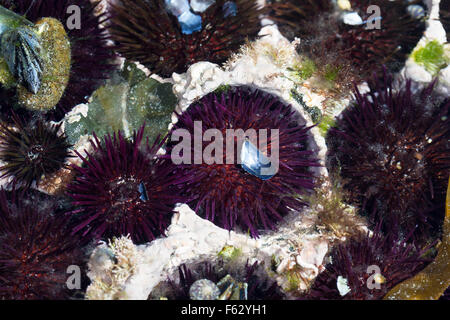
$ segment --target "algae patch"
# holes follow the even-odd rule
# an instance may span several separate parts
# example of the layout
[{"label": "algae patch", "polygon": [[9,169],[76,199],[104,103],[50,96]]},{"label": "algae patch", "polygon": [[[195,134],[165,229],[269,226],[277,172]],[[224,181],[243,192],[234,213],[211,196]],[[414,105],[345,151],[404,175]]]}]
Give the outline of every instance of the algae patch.
[{"label": "algae patch", "polygon": [[154,79],[146,77],[143,71],[139,70],[134,63],[126,63],[122,71],[116,72],[106,84],[94,92],[88,105],[87,114],[69,114],[65,121],[65,131],[71,144],[75,144],[81,136],[95,133],[100,137],[113,132],[122,131],[126,137],[129,137],[145,123],[147,124],[144,134],[152,142],[160,135],[166,135],[177,101],[170,83],[161,83]]},{"label": "algae patch", "polygon": [[444,45],[435,40],[429,42],[424,46],[418,48],[412,53],[412,57],[416,63],[422,66],[429,72],[435,76],[439,71],[447,66],[449,62],[449,57],[446,57]]}]

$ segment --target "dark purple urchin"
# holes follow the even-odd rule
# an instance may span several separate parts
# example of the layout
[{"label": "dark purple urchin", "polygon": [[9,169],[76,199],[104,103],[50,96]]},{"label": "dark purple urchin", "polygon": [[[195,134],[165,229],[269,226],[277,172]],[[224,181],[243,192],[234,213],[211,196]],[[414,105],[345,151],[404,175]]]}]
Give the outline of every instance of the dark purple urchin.
[{"label": "dark purple urchin", "polygon": [[68,186],[68,193],[75,208],[71,213],[78,222],[73,232],[82,232],[84,236],[96,239],[125,235],[129,235],[134,242],[141,243],[151,241],[164,232],[170,222],[175,204],[187,200],[177,194],[177,184],[171,174],[171,165],[168,161],[155,156],[162,143],[156,142],[151,146],[147,143],[142,143],[144,131],[143,126],[133,137],[132,141],[128,141],[121,133],[105,136],[102,142],[95,136],[91,144],[93,148],[93,152],[84,157],[78,154],[85,164],[81,167],[75,167],[78,174],[73,183]]},{"label": "dark purple urchin", "polygon": [[[178,269],[178,277],[175,279],[169,279],[159,284],[150,295],[148,299],[159,299],[163,297],[173,300],[194,300],[191,296],[192,292],[190,292],[192,285],[199,280],[206,279],[216,284],[221,280],[228,275],[232,277],[236,283],[247,283],[248,287],[247,290],[248,300],[281,300],[284,296],[280,288],[276,282],[269,277],[262,264],[255,262],[254,264],[235,262],[229,262],[221,259],[213,264],[209,261],[203,261],[186,264],[181,265]],[[198,296],[196,300],[201,300]]]},{"label": "dark purple urchin", "polygon": [[67,217],[64,214],[63,209],[54,198],[45,195],[37,192],[27,192],[19,191],[7,192],[1,189],[0,194],[0,300],[28,300],[67,299],[73,296],[76,292],[68,289],[66,282],[71,274],[67,273],[69,266],[78,266],[82,271],[84,262],[84,255],[80,247],[79,238],[71,235]]},{"label": "dark purple urchin", "polygon": [[277,23],[280,32],[287,38],[292,41],[296,37],[301,37],[301,39],[310,36],[311,29],[310,24],[315,22],[313,21],[323,15],[330,14],[334,11],[334,6],[330,0],[292,0],[288,1],[282,0],[270,0],[268,6],[270,19]]},{"label": "dark purple urchin", "polygon": [[[309,291],[304,298],[308,299],[347,300],[375,300],[382,299],[394,286],[403,281],[410,278],[423,269],[432,259],[425,257],[430,248],[419,248],[413,243],[407,243],[392,232],[387,237],[377,229],[372,236],[368,234],[355,238],[351,238],[333,248],[329,256],[330,262],[325,267],[325,271],[319,274]],[[341,290],[338,289],[338,282],[343,285]]]},{"label": "dark purple urchin", "polygon": [[294,35],[302,40],[298,48],[299,52],[306,55],[315,62],[319,70],[324,66],[335,69],[345,74],[343,81],[352,82],[371,75],[380,66],[384,64],[392,71],[399,71],[402,67],[409,54],[421,38],[425,29],[425,23],[424,19],[415,18],[408,14],[407,6],[413,4],[420,4],[426,11],[426,6],[420,1],[409,2],[405,1],[371,0],[350,0],[352,8],[347,12],[356,12],[363,21],[376,21],[372,11],[367,12],[368,6],[377,6],[381,12],[380,28],[367,29],[367,24],[351,25],[344,23],[342,18],[345,11],[333,7],[330,0],[312,1],[291,0],[283,3],[276,3],[272,5],[271,17],[279,26],[283,34],[292,40]]},{"label": "dark purple urchin", "polygon": [[70,157],[69,150],[71,146],[67,141],[65,135],[59,132],[61,125],[51,125],[47,124],[41,120],[33,120],[25,124],[19,117],[14,115],[12,118],[13,122],[12,126],[4,124],[0,124],[0,160],[4,162],[0,169],[1,178],[12,178],[11,185],[27,189],[33,185],[37,185],[43,177],[54,173],[64,167],[66,160]]},{"label": "dark purple urchin", "polygon": [[[191,135],[191,154],[195,155],[194,121],[202,121],[202,134],[209,129],[219,129],[224,137],[222,164],[181,164],[174,169],[174,173],[183,181],[183,192],[190,198],[196,198],[192,203],[197,213],[207,219],[228,230],[239,228],[245,232],[249,232],[254,237],[258,237],[260,229],[268,230],[275,229],[276,223],[292,210],[300,210],[305,204],[300,197],[314,188],[314,178],[310,168],[319,166],[308,143],[309,130],[299,113],[276,97],[258,90],[242,87],[233,87],[222,93],[210,93],[191,105],[179,118],[172,131],[185,128]],[[227,129],[242,130],[254,129],[258,135],[260,129],[268,130],[266,140],[260,135],[259,145],[267,143],[267,150],[260,150],[268,155],[272,146],[272,141],[276,136],[271,136],[271,129],[279,129],[279,171],[271,180],[263,180],[245,171],[238,162],[236,158],[227,160],[226,143]],[[235,138],[231,141],[236,147],[240,141]],[[168,155],[172,152],[174,144],[168,146]],[[204,151],[210,143],[205,141],[202,146]]]},{"label": "dark purple urchin", "polygon": [[440,3],[440,20],[442,23],[446,31],[447,37],[447,42],[450,42],[450,1],[448,0],[441,0]]},{"label": "dark purple urchin", "polygon": [[448,287],[441,297],[440,296],[439,300],[450,300],[450,287]]},{"label": "dark purple urchin", "polygon": [[112,38],[116,43],[116,50],[127,59],[141,63],[153,72],[165,77],[171,76],[173,72],[184,73],[191,64],[200,61],[209,61],[215,63],[224,63],[248,38],[252,39],[256,37],[260,29],[260,16],[264,10],[259,8],[256,0],[233,0],[237,7],[237,14],[224,16],[226,0],[218,0],[202,13],[196,13],[202,17],[202,30],[189,34],[184,34],[176,17],[166,9],[164,0],[119,0],[111,4],[111,14],[109,30]]},{"label": "dark purple urchin", "polygon": [[417,225],[421,228],[431,225],[438,226],[442,224],[446,190],[450,169],[450,99],[441,100],[433,90],[433,84],[413,94],[410,80],[406,81],[396,89],[390,76],[385,74],[384,79],[371,81],[370,92],[363,95],[357,89],[355,101],[338,117],[335,128],[330,129],[327,139],[328,151],[328,165],[331,170],[339,173],[349,194],[349,201],[370,212],[375,212],[378,217],[382,216],[387,226],[397,220],[401,225],[411,228]]},{"label": "dark purple urchin", "polygon": [[[49,118],[53,120],[59,120],[76,105],[86,102],[93,91],[99,87],[108,76],[110,72],[114,67],[112,60],[115,56],[113,52],[108,46],[106,32],[99,26],[105,19],[104,15],[96,15],[96,11],[99,4],[95,4],[88,0],[0,0],[0,5],[9,8],[15,12],[26,16],[30,21],[35,22],[41,18],[45,17],[49,17],[57,19],[65,26],[67,34],[71,43],[71,69],[69,82],[61,99],[52,111],[48,112]],[[74,12],[67,13],[68,7],[76,4],[80,9],[80,14],[81,28],[68,29],[67,24],[67,20]],[[12,104],[6,104],[4,108],[9,109]]]}]

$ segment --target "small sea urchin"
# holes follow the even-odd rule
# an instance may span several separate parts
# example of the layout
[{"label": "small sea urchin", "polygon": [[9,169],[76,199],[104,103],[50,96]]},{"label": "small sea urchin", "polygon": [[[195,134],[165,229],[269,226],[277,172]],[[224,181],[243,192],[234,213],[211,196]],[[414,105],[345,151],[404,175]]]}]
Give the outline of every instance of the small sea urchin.
[{"label": "small sea urchin", "polygon": [[[53,18],[60,21],[64,27],[70,42],[70,58],[71,62],[69,79],[61,98],[54,108],[47,112],[50,118],[59,120],[76,105],[85,102],[93,91],[99,86],[113,68],[112,60],[114,53],[108,46],[105,30],[99,26],[105,20],[104,16],[96,13],[98,3],[93,3],[89,0],[20,0],[13,1],[7,0],[0,0],[1,5],[21,15],[26,15],[27,19],[34,23],[44,18]],[[69,20],[73,22],[73,8],[78,8],[80,16],[74,17],[80,20],[79,28],[77,25],[69,27]],[[8,103],[3,106],[6,113],[11,107],[12,103]]]},{"label": "small sea urchin", "polygon": [[326,74],[328,69],[336,70],[338,82],[347,83],[354,81],[358,82],[369,76],[383,64],[387,66],[389,70],[396,71],[400,70],[409,54],[421,38],[425,29],[424,17],[412,16],[407,7],[413,5],[420,6],[425,13],[427,7],[420,1],[353,0],[341,2],[347,5],[335,5],[329,0],[311,1],[290,0],[274,3],[270,6],[271,10],[270,18],[278,24],[282,33],[292,41],[294,36],[302,40],[297,50],[312,60],[320,72]]},{"label": "small sea urchin", "polygon": [[74,295],[74,291],[69,290],[66,283],[70,275],[67,271],[70,266],[77,266],[82,268],[83,260],[83,254],[79,247],[78,238],[70,235],[70,230],[68,226],[68,220],[65,216],[63,210],[53,198],[40,193],[30,191],[26,193],[20,191],[7,192],[1,189],[0,194],[0,301],[5,299],[20,300],[66,299]]},{"label": "small sea urchin", "polygon": [[0,125],[0,160],[4,162],[0,169],[1,177],[12,177],[11,184],[19,187],[30,188],[34,183],[37,185],[43,177],[54,173],[64,167],[66,160],[70,157],[69,150],[70,145],[67,141],[65,135],[59,132],[61,125],[49,125],[41,120],[34,120],[26,124],[17,116],[13,116],[14,123],[12,127],[5,124]]},{"label": "small sea urchin", "polygon": [[284,298],[280,288],[274,280],[271,280],[265,271],[263,265],[256,262],[254,264],[225,261],[221,259],[213,264],[208,261],[203,261],[186,264],[181,265],[178,269],[179,274],[177,279],[170,279],[159,284],[153,291],[150,296],[151,299],[159,299],[162,297],[172,300],[279,300]]},{"label": "small sea urchin", "polygon": [[[306,204],[301,200],[301,196],[311,191],[314,185],[313,176],[310,168],[319,166],[308,140],[310,127],[306,127],[304,119],[289,105],[285,104],[276,97],[263,92],[245,87],[233,87],[222,93],[211,93],[191,105],[179,118],[171,133],[179,129],[189,132],[188,150],[181,151],[195,156],[199,147],[208,151],[210,142],[196,140],[199,134],[204,135],[209,129],[218,130],[223,136],[221,151],[214,151],[213,163],[194,161],[177,165],[174,171],[183,181],[183,192],[190,198],[195,198],[193,205],[197,213],[221,227],[229,230],[237,228],[249,233],[254,237],[258,237],[260,229],[271,230],[291,210],[299,210]],[[249,135],[249,130],[259,135],[259,146],[267,146],[260,150],[266,157],[275,147],[278,140],[278,171],[272,178],[267,180],[250,173],[239,164],[240,145],[244,148],[245,133]],[[178,150],[170,143],[167,151],[178,156]],[[267,135],[261,134],[261,130],[266,130]],[[237,145],[236,157],[233,150]],[[243,135],[239,136],[240,128]],[[275,136],[273,130],[278,130]]]},{"label": "small sea urchin", "polygon": [[[200,61],[209,61],[215,63],[223,63],[249,38],[255,38],[260,30],[260,24],[259,15],[264,11],[258,8],[257,0],[240,0],[230,1],[222,0],[212,1],[207,9],[192,5],[194,1],[181,1],[172,8],[171,1],[159,0],[121,0],[111,4],[111,13],[109,29],[112,38],[116,43],[116,50],[126,58],[143,64],[153,72],[165,77],[171,76],[173,72],[184,73],[191,64]],[[187,32],[182,29],[183,16],[193,17],[199,23],[194,29]],[[229,12],[229,6],[235,7],[235,11]]]},{"label": "small sea urchin", "polygon": [[420,213],[439,208],[440,213],[444,212],[443,207],[450,168],[450,100],[441,100],[433,90],[433,84],[413,94],[411,81],[407,81],[396,90],[392,77],[386,74],[383,80],[375,80],[370,83],[370,92],[365,95],[356,90],[356,99],[351,106],[346,109],[336,121],[336,127],[330,130],[327,138],[328,152],[328,165],[332,171],[340,173],[351,202],[358,204],[364,209],[378,212],[387,225],[396,221],[411,228],[417,224],[423,227],[433,222],[441,223],[442,214],[434,216]]},{"label": "small sea urchin", "polygon": [[83,232],[83,236],[89,235],[89,238],[110,238],[114,236],[129,235],[134,242],[141,243],[152,240],[164,232],[170,221],[172,212],[176,203],[184,202],[175,189],[177,185],[171,175],[171,165],[166,160],[155,157],[162,143],[155,142],[151,147],[148,143],[142,144],[144,129],[144,125],[133,137],[132,141],[128,141],[120,132],[112,137],[108,134],[102,142],[94,135],[94,140],[90,142],[94,151],[85,157],[78,155],[84,162],[84,166],[75,168],[78,174],[74,181],[68,188],[68,193],[72,200],[73,205],[77,207],[72,213],[79,222],[73,232]]},{"label": "small sea urchin", "polygon": [[330,254],[330,261],[325,267],[325,269],[315,280],[310,290],[306,296],[307,299],[346,300],[378,300],[383,298],[389,290],[402,281],[413,276],[425,267],[432,259],[425,258],[428,248],[419,249],[416,245],[404,241],[392,233],[388,236],[383,236],[378,227],[372,235],[368,234],[349,239],[344,243],[337,245]]}]

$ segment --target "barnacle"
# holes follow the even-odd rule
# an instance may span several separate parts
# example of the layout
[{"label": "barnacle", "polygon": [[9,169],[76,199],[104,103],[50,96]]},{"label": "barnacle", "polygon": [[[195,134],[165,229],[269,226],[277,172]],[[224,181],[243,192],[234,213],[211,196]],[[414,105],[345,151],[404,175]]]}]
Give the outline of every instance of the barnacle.
[{"label": "barnacle", "polygon": [[0,53],[5,60],[11,72],[19,83],[24,83],[28,90],[34,93],[38,92],[41,84],[41,80],[43,72],[41,53],[42,48],[37,34],[33,29],[33,24],[23,17],[0,5],[0,30],[1,34],[0,47]]},{"label": "barnacle", "polygon": [[[111,60],[116,56],[109,47],[105,30],[100,25],[105,19],[104,15],[97,15],[95,11],[100,3],[87,0],[48,0],[44,1],[24,0],[0,0],[0,5],[13,11],[19,15],[26,15],[27,19],[34,24],[32,28],[40,39],[43,51],[48,50],[40,53],[44,63],[44,73],[42,79],[44,85],[36,97],[23,91],[19,93],[20,101],[19,106],[25,106],[33,112],[38,111],[46,113],[46,117],[52,120],[59,120],[76,105],[86,102],[92,92],[100,86],[111,70],[115,68],[115,63]],[[11,110],[15,105],[17,98],[2,91],[2,95],[8,95],[8,101],[2,101],[2,115],[4,120],[11,120]],[[80,9],[80,27],[69,27],[68,20],[68,8],[75,5]],[[14,112],[30,117],[30,112],[23,108]]]}]

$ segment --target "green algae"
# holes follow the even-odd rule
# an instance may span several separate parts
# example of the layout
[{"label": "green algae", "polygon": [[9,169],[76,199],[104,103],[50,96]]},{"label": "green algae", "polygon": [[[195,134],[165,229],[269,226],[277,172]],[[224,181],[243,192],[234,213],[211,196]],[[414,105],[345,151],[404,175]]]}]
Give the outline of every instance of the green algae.
[{"label": "green algae", "polygon": [[299,289],[301,282],[301,278],[300,278],[298,270],[290,270],[286,272],[285,277],[286,275],[287,287],[284,289],[288,292],[297,292]]},{"label": "green algae", "polygon": [[438,40],[434,40],[429,42],[424,46],[417,49],[412,53],[412,57],[416,63],[422,66],[429,72],[435,76],[440,70],[448,65],[448,58],[446,58],[445,53],[444,46],[437,41]]},{"label": "green algae", "polygon": [[329,64],[325,66],[324,73],[323,77],[329,82],[332,84],[334,84],[338,78],[341,68],[338,66],[334,66]]},{"label": "green algae", "polygon": [[302,62],[294,67],[289,69],[294,75],[294,76],[303,81],[308,79],[314,75],[317,71],[317,67],[313,60],[312,60],[308,58],[304,58]]},{"label": "green algae", "polygon": [[232,85],[225,84],[220,85],[215,91],[214,89],[214,92],[215,94],[219,96],[224,93],[228,92],[230,90],[231,86]]},{"label": "green algae", "polygon": [[218,253],[218,256],[223,259],[225,259],[229,261],[234,261],[238,259],[238,258],[242,256],[242,250],[233,246],[227,245]]},{"label": "green algae", "polygon": [[95,91],[90,100],[87,115],[79,114],[75,117],[68,117],[65,121],[65,131],[71,144],[75,144],[82,135],[92,134],[93,131],[100,137],[112,132],[123,131],[128,138],[146,122],[146,128],[144,134],[152,144],[158,135],[165,135],[171,122],[171,117],[178,101],[172,91],[172,85],[168,83],[161,83],[154,79],[146,77],[145,73],[137,68],[134,63],[126,63],[122,71],[118,71],[107,81],[106,85]]},{"label": "green algae", "polygon": [[327,115],[324,115],[318,125],[318,127],[322,136],[325,137],[327,134],[330,128],[334,127],[335,125],[335,118],[331,116]]},{"label": "green algae", "polygon": [[0,58],[0,83],[7,89],[9,89],[16,86],[17,85],[16,80],[10,71],[8,66],[4,58]]},{"label": "green algae", "polygon": [[321,122],[323,116],[321,111],[319,107],[316,106],[310,107],[304,102],[303,95],[296,90],[297,89],[292,89],[290,93],[291,93],[291,97],[298,103],[302,106],[303,110],[309,115],[311,119],[314,124],[319,124],[317,123]]}]

